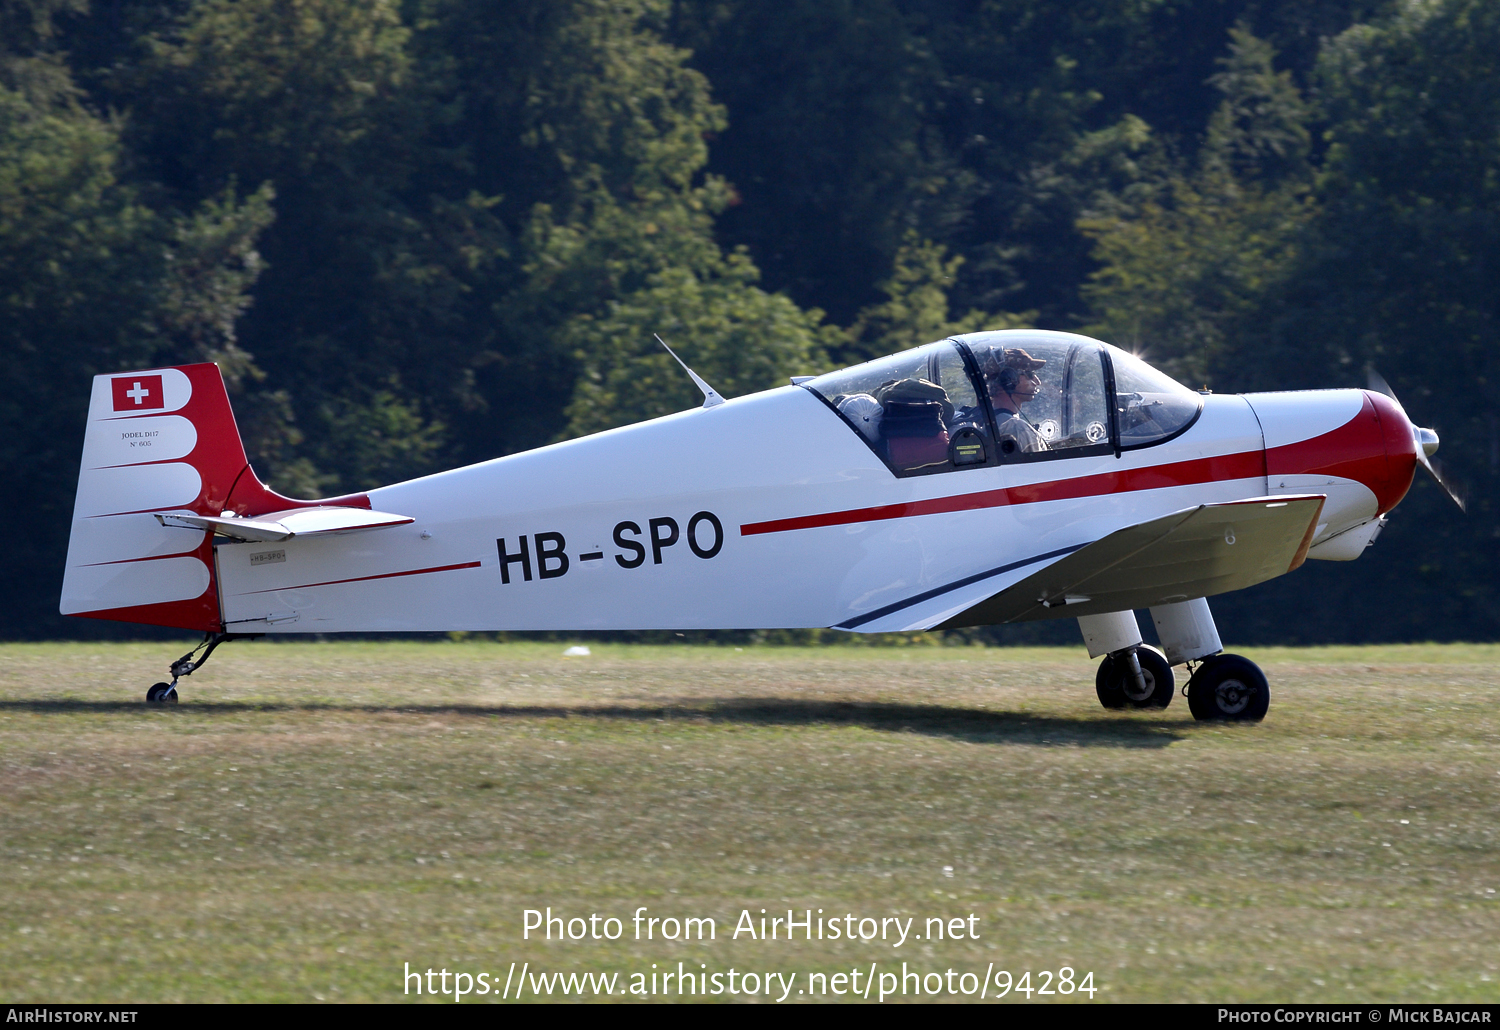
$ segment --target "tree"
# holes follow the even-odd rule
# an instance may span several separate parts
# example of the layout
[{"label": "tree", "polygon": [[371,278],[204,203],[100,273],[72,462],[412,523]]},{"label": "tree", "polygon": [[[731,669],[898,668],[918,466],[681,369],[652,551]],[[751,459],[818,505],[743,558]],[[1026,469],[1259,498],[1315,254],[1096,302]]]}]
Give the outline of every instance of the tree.
[{"label": "tree", "polygon": [[6,552],[0,577],[13,592],[11,632],[34,633],[57,628],[56,601],[69,527],[91,375],[163,362],[224,358],[243,375],[252,368],[235,346],[234,325],[261,266],[254,242],[270,219],[268,191],[240,199],[227,192],[184,214],[155,211],[121,175],[122,152],[118,123],[92,115],[79,102],[65,68],[45,55],[10,55],[6,64],[8,85],[0,85],[0,351],[6,354],[10,388],[0,400],[0,430],[11,443],[11,456],[0,468],[0,488],[28,503],[31,546]]},{"label": "tree", "polygon": [[711,276],[699,276],[683,268],[658,272],[647,286],[609,305],[601,314],[580,314],[565,327],[562,337],[573,345],[581,371],[568,411],[567,436],[582,435],[698,406],[703,398],[679,366],[657,343],[652,334],[660,333],[681,357],[721,395],[729,397],[786,384],[789,374],[817,374],[827,369],[823,347],[839,338],[837,328],[822,325],[822,312],[801,310],[783,295],[766,293],[754,285],[758,273],[743,252],[729,255]]},{"label": "tree", "polygon": [[462,100],[462,116],[437,134],[463,149],[473,190],[501,199],[495,209],[513,234],[511,276],[494,290],[482,348],[475,361],[477,387],[486,409],[468,424],[466,452],[477,458],[662,413],[691,404],[692,387],[679,372],[667,369],[651,333],[668,335],[718,388],[729,393],[760,389],[817,361],[820,316],[757,288],[758,271],[745,255],[722,253],[713,236],[714,218],[731,199],[728,184],[704,173],[709,135],[722,129],[724,116],[702,74],[686,66],[687,53],[661,36],[669,6],[657,1],[500,4],[447,0],[429,7],[430,27],[419,40],[427,53],[448,55],[448,89]]},{"label": "tree", "polygon": [[[1315,79],[1321,111],[1310,113],[1289,78],[1272,70],[1268,48],[1238,32],[1216,86],[1226,93],[1192,171],[1173,171],[1147,200],[1086,223],[1103,265],[1086,290],[1099,317],[1096,331],[1150,346],[1179,370],[1236,390],[1364,385],[1364,368],[1372,363],[1389,377],[1415,420],[1439,428],[1444,458],[1471,484],[1470,517],[1461,520],[1422,474],[1374,552],[1349,569],[1310,564],[1296,576],[1224,599],[1222,614],[1251,639],[1335,640],[1493,637],[1500,624],[1495,547],[1500,428],[1495,417],[1500,353],[1496,336],[1500,223],[1495,169],[1500,167],[1500,104],[1491,85],[1500,78],[1500,13],[1485,3],[1444,0],[1401,8],[1383,20],[1355,27],[1328,42]],[[1310,114],[1322,127],[1321,140],[1304,133]]]},{"label": "tree", "polygon": [[730,111],[729,124],[712,137],[713,171],[734,184],[733,203],[718,220],[721,239],[749,248],[775,288],[832,312],[834,319],[845,323],[880,296],[875,284],[886,274],[908,228],[932,235],[962,208],[969,187],[947,174],[946,157],[927,122],[924,84],[942,76],[932,54],[895,1],[803,0],[722,3],[714,0],[676,4],[673,37],[693,50],[692,65],[704,73]]},{"label": "tree", "polygon": [[981,311],[971,311],[956,319],[950,319],[948,293],[964,260],[961,256],[946,258],[944,246],[920,238],[912,230],[897,253],[891,276],[879,285],[887,300],[863,309],[847,332],[847,342],[839,356],[847,365],[960,334],[986,329],[1020,328],[1033,323],[1036,312],[987,314]]},{"label": "tree", "polygon": [[[302,496],[429,471],[440,450],[442,431],[423,410],[462,405],[468,390],[455,328],[469,280],[504,248],[483,198],[411,195],[410,183],[430,154],[419,145],[432,106],[413,74],[409,32],[395,5],[384,0],[245,0],[199,0],[153,28],[138,44],[144,56],[106,81],[108,97],[131,110],[127,142],[143,167],[179,205],[200,202],[241,181],[268,183],[275,189],[277,219],[262,239],[265,264],[254,306],[238,326],[244,349],[257,357],[257,390],[235,400],[245,413],[248,446],[260,472],[281,490]],[[373,446],[383,436],[361,432],[359,410],[374,424],[410,426],[405,443]]]},{"label": "tree", "polygon": [[1098,267],[1082,290],[1096,317],[1085,330],[1142,353],[1184,381],[1242,388],[1259,383],[1247,373],[1246,355],[1238,345],[1247,326],[1258,317],[1268,292],[1290,275],[1304,242],[1303,233],[1311,214],[1310,111],[1288,73],[1275,71],[1273,49],[1242,25],[1231,30],[1229,51],[1212,83],[1224,95],[1191,168],[1180,158],[1153,187],[1141,183],[1130,196],[1101,197],[1100,211],[1080,220],[1080,229],[1094,241]]},{"label": "tree", "polygon": [[1500,630],[1500,570],[1495,542],[1500,529],[1500,235],[1500,9],[1481,0],[1442,0],[1403,6],[1387,19],[1356,27],[1329,42],[1318,72],[1327,125],[1327,155],[1317,187],[1318,213],[1296,266],[1263,305],[1260,338],[1268,355],[1298,359],[1283,368],[1293,385],[1363,384],[1363,369],[1371,363],[1388,377],[1415,421],[1438,429],[1448,469],[1470,485],[1469,515],[1461,519],[1423,474],[1378,544],[1383,561],[1361,560],[1361,580],[1341,587],[1353,608],[1370,596],[1400,601],[1368,608],[1358,627],[1338,627],[1343,635],[1369,639],[1493,639]]}]

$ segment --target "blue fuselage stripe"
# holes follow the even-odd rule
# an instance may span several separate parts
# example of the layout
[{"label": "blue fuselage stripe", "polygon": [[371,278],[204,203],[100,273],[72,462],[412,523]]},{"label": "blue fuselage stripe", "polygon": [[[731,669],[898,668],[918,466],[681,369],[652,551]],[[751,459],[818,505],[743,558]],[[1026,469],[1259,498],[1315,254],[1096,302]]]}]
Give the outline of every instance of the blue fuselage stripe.
[{"label": "blue fuselage stripe", "polygon": [[1080,550],[1086,544],[1079,544],[1026,558],[937,587],[837,624],[834,628],[851,630],[901,610],[921,603],[946,593],[1016,569],[1050,559],[1064,556]]}]

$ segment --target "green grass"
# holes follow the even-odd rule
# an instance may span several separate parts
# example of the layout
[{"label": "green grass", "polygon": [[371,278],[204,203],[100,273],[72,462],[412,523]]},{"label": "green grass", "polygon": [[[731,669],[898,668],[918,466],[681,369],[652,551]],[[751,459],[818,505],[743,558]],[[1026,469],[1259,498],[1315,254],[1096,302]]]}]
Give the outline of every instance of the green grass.
[{"label": "green grass", "polygon": [[[139,699],[184,646],[52,644],[0,646],[0,992],[7,1001],[401,1000],[403,964],[496,974],[515,961],[554,971],[698,968],[837,972],[853,965],[984,972],[986,968],[1093,971],[1101,1001],[1495,1001],[1500,994],[1500,718],[1499,645],[1250,650],[1273,684],[1271,715],[1261,726],[1195,725],[1181,697],[1164,713],[1108,714],[1093,699],[1093,666],[1079,649],[594,647],[590,658],[563,658],[560,643],[233,643],[183,685],[183,704],[149,708]],[[979,915],[980,941],[886,943],[727,940],[741,909],[877,916]],[[566,915],[713,915],[720,938],[711,943],[522,941],[522,909],[549,906]]]}]

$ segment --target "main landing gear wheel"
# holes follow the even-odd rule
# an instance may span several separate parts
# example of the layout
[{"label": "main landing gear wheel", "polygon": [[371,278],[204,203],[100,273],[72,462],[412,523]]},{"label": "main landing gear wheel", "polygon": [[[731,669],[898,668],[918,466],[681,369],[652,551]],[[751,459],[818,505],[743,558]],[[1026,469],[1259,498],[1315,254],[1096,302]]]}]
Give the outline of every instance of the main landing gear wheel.
[{"label": "main landing gear wheel", "polygon": [[1144,682],[1144,690],[1137,684],[1133,671],[1129,668],[1128,651],[1105,656],[1100,665],[1096,677],[1096,692],[1102,705],[1107,709],[1140,708],[1166,709],[1175,694],[1175,685],[1171,668],[1164,655],[1156,649],[1142,644],[1135,649]]},{"label": "main landing gear wheel", "polygon": [[148,689],[146,696],[147,703],[175,703],[179,700],[174,685],[163,682],[158,682]]},{"label": "main landing gear wheel", "polygon": [[1263,672],[1252,662],[1242,656],[1219,654],[1206,659],[1191,677],[1188,687],[1189,709],[1198,721],[1218,720],[1259,722],[1267,715],[1269,703],[1269,688]]}]

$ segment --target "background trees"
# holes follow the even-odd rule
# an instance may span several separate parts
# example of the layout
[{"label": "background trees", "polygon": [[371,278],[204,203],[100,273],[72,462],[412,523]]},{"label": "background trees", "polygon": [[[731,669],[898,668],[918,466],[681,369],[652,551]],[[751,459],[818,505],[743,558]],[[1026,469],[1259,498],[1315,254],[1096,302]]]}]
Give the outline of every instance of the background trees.
[{"label": "background trees", "polygon": [[1144,351],[1188,380],[1222,390],[1362,384],[1365,364],[1378,365],[1414,414],[1443,433],[1443,455],[1472,489],[1471,517],[1456,519],[1420,481],[1373,556],[1351,567],[1316,567],[1221,603],[1237,633],[1261,640],[1494,636],[1500,625],[1495,589],[1500,427],[1496,412],[1497,195],[1500,181],[1500,13],[1480,0],[1405,5],[1381,0],[1144,0],[1082,7],[1025,0],[514,0],[0,0],[0,335],[15,387],[0,396],[0,421],[13,448],[2,482],[42,509],[36,544],[5,557],[10,636],[113,631],[54,616],[89,374],[136,365],[209,358],[224,366],[257,470],[300,496],[362,488],[664,413],[695,402],[695,391],[650,337],[659,331],[726,395],[976,327],[1078,328]]}]

